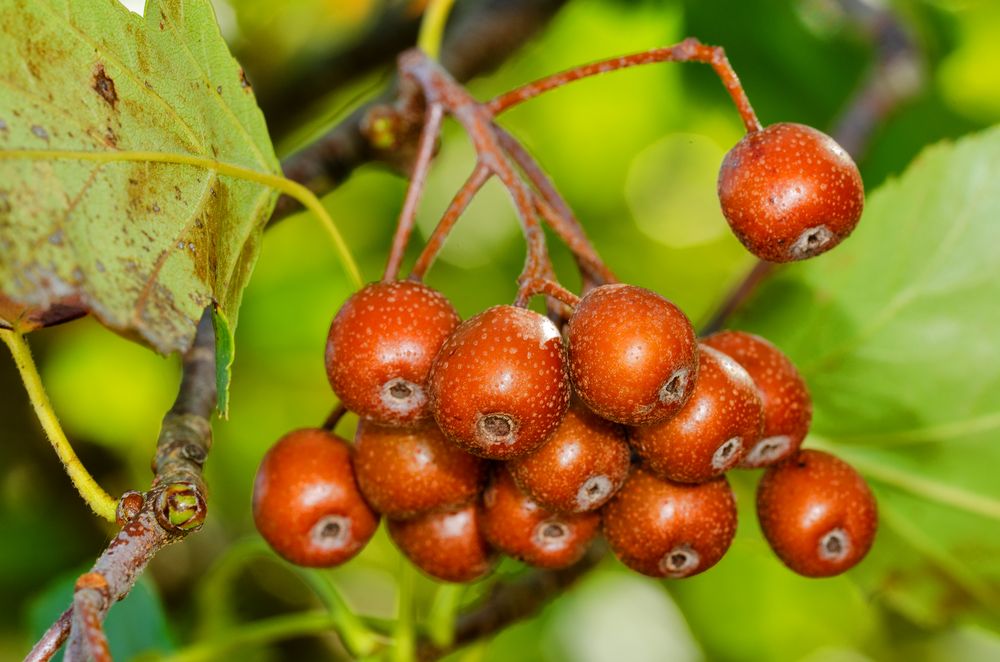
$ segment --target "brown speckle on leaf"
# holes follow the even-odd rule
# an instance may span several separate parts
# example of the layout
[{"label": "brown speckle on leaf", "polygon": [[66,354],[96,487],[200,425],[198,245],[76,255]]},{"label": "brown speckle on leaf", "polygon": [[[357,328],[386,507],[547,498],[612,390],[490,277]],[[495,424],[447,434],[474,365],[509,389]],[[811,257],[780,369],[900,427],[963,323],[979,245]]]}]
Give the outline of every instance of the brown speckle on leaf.
[{"label": "brown speckle on leaf", "polygon": [[222,87],[220,84],[216,89],[217,94],[221,95],[222,93]]},{"label": "brown speckle on leaf", "polygon": [[240,80],[240,84],[244,90],[248,90],[252,87],[246,75],[245,71],[241,68],[239,72]]},{"label": "brown speckle on leaf", "polygon": [[49,135],[47,131],[42,127],[38,125],[33,125],[31,128],[31,132],[37,137],[48,142],[49,140]]},{"label": "brown speckle on leaf", "polygon": [[118,97],[113,79],[108,76],[102,63],[98,63],[95,68],[93,80],[93,89],[115,110]]}]

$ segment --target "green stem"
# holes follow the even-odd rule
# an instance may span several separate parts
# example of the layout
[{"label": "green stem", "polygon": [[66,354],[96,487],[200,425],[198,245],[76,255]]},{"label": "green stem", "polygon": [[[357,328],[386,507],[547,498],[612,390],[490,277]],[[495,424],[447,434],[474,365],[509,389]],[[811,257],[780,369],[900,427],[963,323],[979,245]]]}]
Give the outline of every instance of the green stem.
[{"label": "green stem", "polygon": [[32,405],[45,433],[75,488],[88,506],[98,515],[112,522],[116,520],[117,503],[95,480],[80,461],[60,424],[45,390],[28,345],[23,335],[16,331],[0,329],[0,336],[11,352]]},{"label": "green stem", "polygon": [[392,657],[393,662],[415,662],[415,645],[416,641],[413,610],[414,606],[416,572],[406,559],[402,557],[398,586],[398,616],[394,633],[394,645]]},{"label": "green stem", "polygon": [[418,47],[432,59],[438,59],[445,28],[454,0],[430,0],[422,21],[417,43]]},{"label": "green stem", "polygon": [[57,159],[87,161],[100,163],[121,162],[143,162],[168,163],[192,166],[263,185],[292,197],[317,216],[330,236],[356,289],[363,285],[360,272],[344,240],[332,219],[315,194],[303,185],[279,175],[261,172],[248,168],[193,155],[147,151],[122,151],[92,152],[61,150],[0,150],[0,159],[25,159],[48,160]]},{"label": "green stem", "polygon": [[332,613],[312,611],[271,618],[255,622],[223,632],[212,638],[188,647],[158,660],[158,662],[191,662],[233,659],[232,652],[248,646],[260,646],[281,640],[324,632],[336,625],[336,617]]},{"label": "green stem", "polygon": [[216,632],[229,626],[231,616],[228,607],[229,587],[233,584],[241,571],[251,562],[258,559],[273,559],[273,554],[258,536],[238,541],[229,547],[226,551],[204,574],[196,585],[195,598],[195,628],[192,640],[206,639]]},{"label": "green stem", "polygon": [[428,635],[435,646],[441,649],[447,649],[452,645],[454,637],[454,628],[455,618],[465,592],[465,586],[461,584],[441,584],[435,594],[427,621]]},{"label": "green stem", "polygon": [[326,606],[333,620],[333,624],[348,650],[356,657],[363,657],[368,656],[375,652],[379,644],[379,636],[365,625],[349,606],[327,573],[314,570],[300,570],[299,574],[310,585]]},{"label": "green stem", "polygon": [[[327,574],[317,571],[297,568],[293,571],[308,585],[326,607],[329,626],[334,628],[350,652],[357,657],[369,656],[378,648],[380,635],[365,624],[363,620],[352,611]],[[220,605],[224,603],[228,586],[246,564],[256,559],[275,561],[273,553],[256,537],[238,543],[231,548],[224,557],[213,566],[199,590],[197,598],[201,623],[200,632],[216,632],[219,628],[218,622],[212,627],[213,617],[221,613]],[[283,568],[290,567],[282,563]]]}]

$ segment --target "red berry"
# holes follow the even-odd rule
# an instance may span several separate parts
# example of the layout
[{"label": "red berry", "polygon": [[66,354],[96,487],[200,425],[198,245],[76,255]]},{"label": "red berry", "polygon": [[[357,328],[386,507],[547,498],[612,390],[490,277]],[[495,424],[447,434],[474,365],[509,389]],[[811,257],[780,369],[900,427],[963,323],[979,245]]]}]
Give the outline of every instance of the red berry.
[{"label": "red berry", "polygon": [[758,487],[757,498],[758,516],[762,530],[771,547],[786,566],[803,576],[822,577],[840,574],[854,566],[866,555],[872,544],[877,530],[877,506],[872,492],[862,477],[848,464],[825,452],[813,450],[802,450],[794,457],[767,469]]},{"label": "red berry", "polygon": [[663,423],[635,429],[632,436],[633,445],[647,467],[655,473],[678,482],[702,482],[722,474],[738,464],[748,451],[760,439],[763,422],[761,398],[756,387],[747,372],[731,358],[712,348],[701,345],[699,376],[690,399],[675,417]]},{"label": "red berry", "polygon": [[680,578],[700,573],[716,564],[730,547],[737,525],[737,509],[733,494],[724,476],[695,486],[660,479],[642,469],[636,469],[622,488],[603,510],[605,537],[617,557],[627,566],[648,576]]},{"label": "red berry", "polygon": [[559,514],[545,509],[519,490],[506,468],[499,468],[483,496],[481,524],[484,536],[493,547],[511,556],[534,566],[553,569],[569,566],[581,558],[597,532],[601,516],[596,512],[573,514]]},{"label": "red berry", "polygon": [[507,305],[490,308],[461,324],[442,348],[433,366],[429,383],[432,412],[440,428],[449,439],[471,453],[493,459],[507,459],[533,451],[555,431],[567,410],[570,390],[564,364],[564,353],[558,329],[549,319],[533,311]]},{"label": "red berry", "polygon": [[485,461],[469,454],[447,441],[432,421],[412,429],[393,428],[362,422],[357,429],[354,464],[359,486],[366,500],[379,512],[388,517],[398,519],[411,517],[424,512],[453,508],[472,501],[478,496],[486,471]]},{"label": "red berry", "polygon": [[621,486],[629,472],[631,455],[623,427],[600,418],[579,403],[573,403],[556,432],[541,447],[529,454],[512,460],[507,465],[520,488],[540,505],[551,510],[571,513],[595,510],[603,505]]},{"label": "red berry", "polygon": [[795,454],[809,430],[812,414],[812,403],[805,383],[795,366],[779,349],[765,339],[755,335],[739,331],[722,331],[705,338],[703,343],[721,351],[735,360],[747,371],[757,387],[762,399],[763,406],[764,426],[761,440],[749,450],[739,466],[747,468],[757,468],[773,464]]},{"label": "red berry", "polygon": [[459,317],[444,295],[420,283],[409,281],[392,281],[369,284],[349,298],[334,318],[329,334],[326,351],[326,370],[334,391],[346,407],[364,419],[387,425],[406,425],[428,416],[426,384],[432,361],[445,340],[459,323]]},{"label": "red berry", "polygon": [[735,234],[747,249],[762,259],[774,262],[785,262],[812,257],[833,248],[851,233],[860,218],[864,203],[863,183],[856,165],[846,151],[827,135],[810,127],[792,123],[779,123],[746,135],[725,157],[718,177],[718,192],[723,212]]},{"label": "red berry", "polygon": [[288,434],[278,441],[263,458],[254,482],[253,511],[256,528],[275,551],[290,562],[304,566],[325,567],[343,563],[357,554],[374,534],[378,524],[378,516],[364,500],[357,486],[351,464],[351,448],[346,441],[328,432],[318,429],[301,429]]},{"label": "red berry", "polygon": [[683,312],[666,299],[651,291],[633,285],[615,284],[594,288],[582,298],[568,324],[567,336],[570,373],[577,393],[588,407],[604,418],[628,425],[643,425],[665,420],[679,411],[690,395],[698,370],[697,342],[692,325]]},{"label": "red berry", "polygon": [[480,515],[474,503],[449,511],[430,513],[406,520],[388,520],[388,532],[401,551],[419,568],[432,577],[448,582],[469,582],[489,574],[493,566],[494,556],[480,531]]}]

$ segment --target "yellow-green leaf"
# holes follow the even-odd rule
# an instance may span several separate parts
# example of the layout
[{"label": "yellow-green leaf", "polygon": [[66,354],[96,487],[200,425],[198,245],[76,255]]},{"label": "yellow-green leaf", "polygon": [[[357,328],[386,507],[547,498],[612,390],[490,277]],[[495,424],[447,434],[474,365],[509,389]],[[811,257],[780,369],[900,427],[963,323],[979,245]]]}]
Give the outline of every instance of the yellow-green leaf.
[{"label": "yellow-green leaf", "polygon": [[[210,0],[149,0],[143,18],[127,10],[116,0],[0,0],[0,294],[43,311],[61,304],[82,305],[107,326],[165,353],[188,348],[204,308],[214,303],[225,322],[219,336],[229,348],[240,300],[257,256],[262,231],[276,199],[275,190],[232,171],[280,175],[280,168],[251,88],[220,35]],[[212,162],[235,166],[221,171]],[[227,374],[220,380],[224,396]]]}]

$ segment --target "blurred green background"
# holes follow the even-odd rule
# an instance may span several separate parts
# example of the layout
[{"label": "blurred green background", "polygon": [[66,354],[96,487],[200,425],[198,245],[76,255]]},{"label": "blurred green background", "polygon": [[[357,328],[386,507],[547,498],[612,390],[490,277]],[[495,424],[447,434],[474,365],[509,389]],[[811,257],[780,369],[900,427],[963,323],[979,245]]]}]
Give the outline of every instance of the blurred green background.
[{"label": "blurred green background", "polygon": [[[941,552],[935,527],[953,525],[949,512],[929,514],[914,538],[886,526],[865,566],[840,578],[806,581],[782,567],[760,538],[752,508],[756,474],[742,473],[733,480],[741,506],[741,528],[731,551],[715,569],[684,582],[658,582],[633,575],[611,559],[539,615],[459,657],[486,660],[810,660],[1000,660],[996,559],[979,550]],[[330,318],[350,292],[341,267],[320,226],[309,215],[297,215],[270,229],[240,314],[229,420],[217,422],[207,474],[211,490],[210,519],[203,532],[161,553],[125,607],[113,609],[109,631],[120,660],[148,651],[173,652],[256,619],[316,607],[316,599],[296,573],[261,548],[250,517],[250,490],[258,462],[269,446],[291,428],[320,424],[334,402],[321,361]],[[754,262],[730,234],[718,208],[714,184],[721,157],[743,134],[739,119],[707,66],[662,65],[623,72],[561,89],[511,112],[503,121],[543,163],[580,217],[601,253],[622,280],[660,291],[701,323]],[[724,46],[763,122],[797,121],[831,131],[872,69],[876,50],[856,20],[834,0],[653,1],[571,0],[547,28],[496,72],[469,85],[481,99],[545,74],[601,57],[670,44],[690,35]],[[74,575],[87,568],[112,535],[77,498],[32,416],[10,360],[0,360],[0,659],[17,659],[66,604]],[[86,466],[112,494],[148,485],[151,448],[179,381],[177,357],[161,358],[86,319],[30,336],[54,405]],[[869,192],[901,172],[925,145],[977,131],[1000,121],[1000,7],[994,0],[886,1],[918,47],[923,71],[915,96],[879,122],[858,160]],[[348,48],[379,16],[401,4],[371,0],[215,0],[221,27],[264,100],[284,77],[326,53]],[[492,182],[468,210],[429,277],[466,316],[512,298],[525,250],[505,191]],[[369,280],[378,278],[405,188],[402,178],[368,165],[324,200]],[[358,559],[329,573],[359,612],[384,619],[395,615],[399,557],[382,531]],[[387,68],[356,77],[318,99],[291,130],[274,137],[283,156],[385,84]],[[418,217],[424,238],[473,164],[472,149],[456,127],[449,125]],[[244,660],[341,659],[345,654],[333,634],[251,646],[239,653]],[[926,586],[892,574],[899,547],[924,539]],[[568,253],[555,246],[556,266],[568,287],[578,285]],[[418,579],[418,613],[426,613],[436,585]],[[997,534],[998,521],[984,518],[966,526]],[[464,599],[473,600],[489,583],[468,588]],[[981,587],[973,600],[962,576]],[[523,571],[513,563],[501,567],[501,575]],[[880,499],[896,500],[875,482]],[[1000,499],[995,482],[986,497]]]}]

